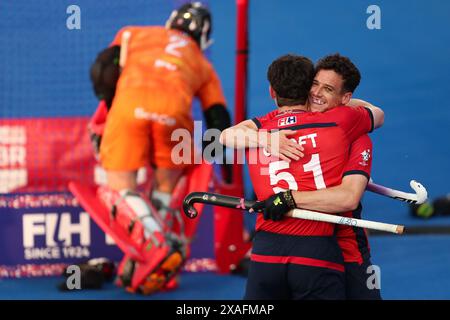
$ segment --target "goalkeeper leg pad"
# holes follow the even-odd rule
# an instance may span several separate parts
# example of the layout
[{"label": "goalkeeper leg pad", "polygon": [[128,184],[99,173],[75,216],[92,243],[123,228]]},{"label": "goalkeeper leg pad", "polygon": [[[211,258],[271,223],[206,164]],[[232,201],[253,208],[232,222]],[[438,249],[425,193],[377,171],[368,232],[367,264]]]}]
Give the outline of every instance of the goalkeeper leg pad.
[{"label": "goalkeeper leg pad", "polygon": [[169,284],[173,286],[175,277],[181,269],[185,261],[185,255],[182,243],[175,241],[170,241],[164,242],[164,238],[159,240],[160,245],[156,246],[151,240],[148,240],[144,248],[146,261],[142,262],[138,262],[126,256],[122,261],[119,267],[117,284],[124,287],[128,292],[148,295],[165,289]]}]

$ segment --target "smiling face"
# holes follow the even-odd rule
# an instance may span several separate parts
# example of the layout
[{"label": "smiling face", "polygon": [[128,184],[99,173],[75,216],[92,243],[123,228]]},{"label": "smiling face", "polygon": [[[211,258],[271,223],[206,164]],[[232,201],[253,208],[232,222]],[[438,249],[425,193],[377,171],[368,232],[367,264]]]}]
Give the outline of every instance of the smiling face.
[{"label": "smiling face", "polygon": [[352,92],[344,92],[344,81],[341,75],[332,70],[321,69],[315,76],[309,95],[309,102],[311,110],[322,112],[340,105],[344,105],[348,103],[352,95]]}]

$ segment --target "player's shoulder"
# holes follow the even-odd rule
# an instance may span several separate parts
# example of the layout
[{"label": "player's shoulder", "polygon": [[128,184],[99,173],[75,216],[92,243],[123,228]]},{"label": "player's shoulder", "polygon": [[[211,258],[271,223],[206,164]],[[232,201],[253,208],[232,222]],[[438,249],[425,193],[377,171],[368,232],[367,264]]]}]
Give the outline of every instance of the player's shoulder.
[{"label": "player's shoulder", "polygon": [[279,115],[279,111],[280,110],[276,109],[271,111],[270,112],[259,117],[258,118],[266,120],[271,120],[278,116]]},{"label": "player's shoulder", "polygon": [[361,107],[352,107],[345,105],[340,105],[324,112],[327,113],[341,113],[352,112],[354,108],[355,109],[359,109]]},{"label": "player's shoulder", "polygon": [[198,53],[203,56],[203,52],[191,36],[190,36],[186,33],[180,30],[174,29],[165,29],[167,33],[171,36],[174,36],[178,38],[176,39],[181,39],[187,43],[187,45],[197,49]]},{"label": "player's shoulder", "polygon": [[170,38],[173,39],[172,41],[178,42],[180,46],[186,48],[189,52],[189,58],[200,61],[212,67],[212,65],[204,53],[194,39],[186,33],[182,31],[175,29],[166,29]]},{"label": "player's shoulder", "polygon": [[333,108],[322,113],[326,117],[341,119],[339,118],[347,118],[352,115],[355,115],[363,113],[368,113],[367,108],[360,106],[353,107],[344,105],[340,105]]},{"label": "player's shoulder", "polygon": [[279,109],[275,109],[266,114],[254,117],[252,120],[255,122],[258,127],[258,128],[262,128],[263,126],[277,117],[279,113]]},{"label": "player's shoulder", "polygon": [[128,25],[119,29],[118,33],[116,34],[120,34],[124,32],[124,31],[128,31],[132,33],[133,34],[143,33],[164,35],[168,34],[168,30],[163,26],[155,25],[148,26],[132,25]]}]

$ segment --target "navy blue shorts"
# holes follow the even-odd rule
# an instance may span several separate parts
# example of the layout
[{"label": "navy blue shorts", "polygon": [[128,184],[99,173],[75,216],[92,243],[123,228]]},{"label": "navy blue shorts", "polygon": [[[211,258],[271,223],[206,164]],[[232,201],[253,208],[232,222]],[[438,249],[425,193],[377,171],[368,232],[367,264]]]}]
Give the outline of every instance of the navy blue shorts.
[{"label": "navy blue shorts", "polygon": [[[369,268],[372,264],[369,257],[360,265],[357,263],[345,263],[345,271],[346,293],[347,299],[352,300],[382,300],[380,290],[380,285],[374,278],[376,270],[373,268]],[[379,276],[378,279],[382,279]]]},{"label": "navy blue shorts", "polygon": [[342,254],[335,237],[309,236],[291,236],[259,231],[255,235],[252,252],[245,295],[243,299],[252,300],[332,300],[345,299],[345,280]]}]

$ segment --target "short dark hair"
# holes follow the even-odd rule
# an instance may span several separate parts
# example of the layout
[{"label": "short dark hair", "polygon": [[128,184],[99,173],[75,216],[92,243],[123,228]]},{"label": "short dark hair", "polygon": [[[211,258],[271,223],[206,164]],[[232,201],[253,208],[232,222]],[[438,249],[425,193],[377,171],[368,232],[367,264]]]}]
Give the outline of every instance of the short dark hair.
[{"label": "short dark hair", "polygon": [[314,66],[311,60],[305,57],[296,55],[289,54],[287,55],[283,55],[272,62],[268,69],[267,77],[270,84],[277,96],[277,102],[278,106],[290,106],[294,105],[305,104],[308,98],[308,95],[311,88],[314,77]]},{"label": "short dark hair", "polygon": [[321,70],[333,70],[343,78],[343,86],[344,92],[353,92],[357,88],[359,84],[361,79],[361,75],[358,69],[352,62],[348,57],[342,56],[338,53],[326,56],[319,60],[316,65],[316,74]]}]

